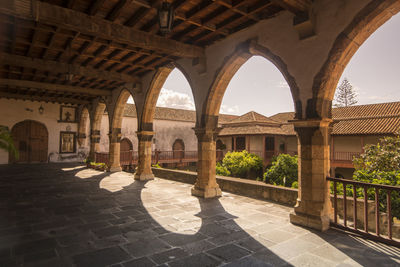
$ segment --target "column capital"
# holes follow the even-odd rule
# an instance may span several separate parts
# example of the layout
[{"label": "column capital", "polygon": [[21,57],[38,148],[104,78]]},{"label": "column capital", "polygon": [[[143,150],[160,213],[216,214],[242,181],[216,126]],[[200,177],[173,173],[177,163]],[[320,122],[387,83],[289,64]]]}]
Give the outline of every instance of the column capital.
[{"label": "column capital", "polygon": [[156,132],[150,131],[137,131],[136,133],[139,140],[140,141],[151,141],[155,133]]},{"label": "column capital", "polygon": [[294,125],[295,128],[314,128],[329,127],[333,120],[329,118],[324,118],[322,119],[315,119],[297,120],[289,120],[288,122]]},{"label": "column capital", "polygon": [[109,135],[110,141],[110,143],[119,143],[121,140],[121,128],[112,128],[108,135]]},{"label": "column capital", "polygon": [[199,141],[204,142],[208,142],[215,141],[218,135],[222,129],[221,127],[215,128],[203,128],[195,127],[191,129],[193,129]]}]

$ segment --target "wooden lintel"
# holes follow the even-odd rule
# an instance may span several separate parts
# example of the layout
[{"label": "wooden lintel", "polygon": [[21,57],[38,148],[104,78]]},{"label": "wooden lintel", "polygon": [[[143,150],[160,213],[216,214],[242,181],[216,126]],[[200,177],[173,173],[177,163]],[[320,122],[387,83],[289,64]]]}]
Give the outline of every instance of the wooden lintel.
[{"label": "wooden lintel", "polygon": [[90,101],[71,98],[61,97],[41,96],[35,95],[17,94],[13,93],[3,92],[0,91],[0,98],[14,99],[27,100],[32,101],[36,101],[51,102],[56,103],[77,104],[88,104],[91,102]]},{"label": "wooden lintel", "polygon": [[200,57],[204,56],[204,49],[197,46],[185,44],[177,41],[151,34],[118,24],[96,17],[90,16],[84,13],[54,5],[45,2],[41,2],[34,0],[6,0],[0,2],[0,13],[11,15],[28,20],[32,20],[41,23],[52,25],[82,33],[133,46],[152,50],[175,56],[191,58]]},{"label": "wooden lintel", "polygon": [[21,56],[4,53],[0,53],[0,64],[3,65],[19,66],[20,67],[36,69],[43,71],[47,71],[51,73],[70,73],[76,75],[104,80],[111,80],[120,82],[131,83],[139,83],[139,78],[129,75],[111,71],[106,71],[89,67],[81,67],[80,65],[60,63],[61,62],[52,61]]},{"label": "wooden lintel", "polygon": [[24,80],[4,79],[0,79],[0,85],[12,87],[31,88],[35,88],[44,90],[48,91],[59,92],[67,92],[86,95],[103,96],[111,96],[111,90],[103,90],[87,88],[80,87],[74,86],[64,85],[48,83],[39,82]]}]

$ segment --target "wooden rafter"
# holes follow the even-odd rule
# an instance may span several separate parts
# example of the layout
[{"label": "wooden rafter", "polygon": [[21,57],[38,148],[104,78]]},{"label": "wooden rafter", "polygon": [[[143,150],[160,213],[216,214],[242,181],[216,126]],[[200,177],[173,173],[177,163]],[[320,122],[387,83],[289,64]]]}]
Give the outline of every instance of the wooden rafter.
[{"label": "wooden rafter", "polygon": [[25,100],[36,101],[40,101],[57,103],[78,104],[88,104],[91,102],[87,100],[85,100],[72,98],[70,97],[50,96],[46,96],[46,94],[34,95],[30,95],[19,93],[11,93],[0,91],[0,98],[15,99]]},{"label": "wooden rafter", "polygon": [[100,79],[111,80],[119,81],[129,83],[133,83],[138,82],[138,78],[128,75],[116,72],[106,71],[97,69],[90,67],[83,67],[79,65],[73,65],[52,61],[39,59],[35,59],[28,57],[21,56],[4,53],[0,53],[0,64],[5,65],[18,66],[33,69],[37,69],[43,71],[47,71],[53,73],[65,73],[69,72],[75,75],[84,76]]},{"label": "wooden rafter", "polygon": [[107,90],[91,89],[74,86],[62,85],[50,83],[46,83],[23,80],[5,79],[0,79],[0,85],[12,87],[33,88],[43,89],[48,91],[61,92],[69,92],[73,93],[90,95],[101,96],[110,96],[112,91]]},{"label": "wooden rafter", "polygon": [[[159,51],[181,57],[190,57],[188,58],[201,57],[204,55],[204,49],[200,47],[186,44],[162,37],[153,35],[146,32],[139,31],[125,26],[110,22],[106,20],[95,17],[91,17],[86,14],[43,2],[33,2],[37,4],[33,9],[29,0],[13,0],[14,7],[0,1],[0,12],[9,15],[13,15],[25,19],[31,20],[76,31],[82,33],[134,46]],[[29,7],[25,12],[20,12],[15,9],[15,6],[21,6],[22,5]]]},{"label": "wooden rafter", "polygon": [[305,13],[308,11],[312,3],[312,0],[271,0],[275,3],[283,8],[284,8],[297,15]]}]

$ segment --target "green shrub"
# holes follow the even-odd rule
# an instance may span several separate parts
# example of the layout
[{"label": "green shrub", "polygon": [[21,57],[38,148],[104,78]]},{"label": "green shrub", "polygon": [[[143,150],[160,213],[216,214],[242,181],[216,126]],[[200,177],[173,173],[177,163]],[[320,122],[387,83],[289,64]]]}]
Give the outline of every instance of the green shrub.
[{"label": "green shrub", "polygon": [[269,168],[264,175],[264,181],[267,183],[289,187],[291,187],[298,179],[298,160],[297,156],[291,156],[287,154],[281,154],[273,159],[272,164]]},{"label": "green shrub", "polygon": [[223,159],[221,167],[226,168],[230,173],[234,177],[247,178],[251,178],[255,179],[256,177],[261,176],[263,167],[262,159],[256,155],[244,150],[240,152],[228,152]]},{"label": "green shrub", "polygon": [[298,189],[298,181],[294,181],[296,182],[293,182],[291,187],[294,188]]},{"label": "green shrub", "polygon": [[155,168],[162,168],[158,163],[157,164],[153,164],[152,167]]},{"label": "green shrub", "polygon": [[216,166],[216,173],[217,175],[226,176],[230,176],[231,174],[229,170],[224,166],[220,163],[218,162]]}]

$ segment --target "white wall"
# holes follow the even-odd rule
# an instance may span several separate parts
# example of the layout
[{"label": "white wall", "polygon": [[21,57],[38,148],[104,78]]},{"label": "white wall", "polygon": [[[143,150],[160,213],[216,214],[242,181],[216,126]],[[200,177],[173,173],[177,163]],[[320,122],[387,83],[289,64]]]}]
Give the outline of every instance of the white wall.
[{"label": "white wall", "polygon": [[[154,120],[154,129],[155,133],[154,137],[155,141],[153,149],[170,151],[175,140],[178,139],[182,139],[185,145],[185,151],[197,151],[197,138],[192,128],[195,126],[194,122],[173,121],[161,120]],[[137,130],[137,118],[133,117],[124,117],[122,121],[121,138],[128,138],[132,143],[134,151],[137,151],[138,147],[138,141],[136,132]],[[104,115],[102,119],[101,126],[100,149],[101,152],[107,152],[109,148],[109,140],[108,136],[109,128],[108,115]]]},{"label": "white wall", "polygon": [[[10,130],[17,123],[26,120],[34,120],[42,123],[47,127],[49,140],[48,147],[48,155],[52,155],[50,158],[51,161],[64,161],[59,156],[59,151],[60,131],[66,131],[67,127],[70,126],[72,132],[77,132],[77,123],[61,123],[57,122],[60,118],[60,104],[47,103],[43,102],[36,102],[17,100],[0,99],[0,125],[8,126]],[[0,150],[0,164],[8,164],[8,153]],[[38,108],[42,105],[44,109],[43,114],[39,114]],[[63,157],[74,155],[77,154],[62,154]],[[80,159],[75,158],[75,161]]]}]

